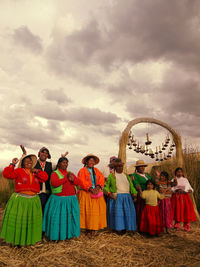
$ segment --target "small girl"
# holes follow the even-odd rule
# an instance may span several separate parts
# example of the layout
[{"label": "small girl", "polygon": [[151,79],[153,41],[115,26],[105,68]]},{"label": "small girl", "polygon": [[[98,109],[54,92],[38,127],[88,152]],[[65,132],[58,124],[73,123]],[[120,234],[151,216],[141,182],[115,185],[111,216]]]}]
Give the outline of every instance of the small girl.
[{"label": "small girl", "polygon": [[80,216],[79,205],[78,200],[76,194],[75,186],[80,184],[78,178],[72,173],[67,170],[68,164],[68,159],[65,157],[61,157],[58,161],[56,169],[52,174],[50,183],[52,193],[46,204],[45,209],[43,223],[43,230],[50,239],[55,241],[68,239],[80,236]]},{"label": "small girl", "polygon": [[163,225],[165,227],[166,231],[167,234],[168,232],[168,228],[171,228],[172,226],[173,221],[172,212],[171,200],[172,190],[172,186],[174,186],[177,184],[177,180],[175,178],[174,182],[173,182],[169,180],[169,176],[167,172],[164,171],[160,173],[158,172],[156,173],[158,178],[156,180],[156,184],[158,191],[164,198],[159,200],[159,207],[161,212]]},{"label": "small girl", "polygon": [[145,201],[145,206],[142,213],[140,227],[140,231],[152,235],[159,235],[163,230],[162,218],[160,210],[158,204],[158,199],[162,199],[163,198],[158,191],[155,190],[155,185],[153,181],[149,179],[146,183],[146,186],[147,190],[141,191],[140,192],[141,196]]},{"label": "small girl", "polygon": [[193,192],[193,189],[190,184],[187,178],[185,178],[183,173],[183,169],[179,167],[175,170],[175,174],[177,181],[177,185],[173,187],[172,188],[173,193],[172,198],[172,206],[173,218],[175,222],[173,227],[177,230],[180,230],[180,223],[183,222],[185,231],[189,232],[190,228],[190,222],[192,222],[196,220],[196,218],[193,205],[191,200],[189,194]]},{"label": "small girl", "polygon": [[114,168],[114,173],[111,173],[108,177],[108,179],[104,186],[104,192],[109,198],[107,204],[107,219],[108,227],[113,230],[120,231],[125,231],[127,230],[132,231],[136,231],[136,214],[134,205],[133,200],[134,198],[136,201],[137,192],[133,185],[133,184],[129,176],[123,173],[123,163],[118,161],[113,164]]}]

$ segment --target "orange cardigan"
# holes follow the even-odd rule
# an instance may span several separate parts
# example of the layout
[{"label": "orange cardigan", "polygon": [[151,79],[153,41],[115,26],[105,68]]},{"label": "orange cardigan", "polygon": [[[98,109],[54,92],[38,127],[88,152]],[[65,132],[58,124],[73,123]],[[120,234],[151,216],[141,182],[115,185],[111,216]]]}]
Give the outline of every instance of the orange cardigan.
[{"label": "orange cardigan", "polygon": [[[91,176],[90,172],[89,171],[86,167],[84,167],[79,171],[78,175],[79,181],[80,179],[81,188],[87,191],[92,187]],[[96,168],[94,168],[94,171],[96,175],[96,186],[100,186],[102,189],[104,185],[104,177],[102,173]]]}]

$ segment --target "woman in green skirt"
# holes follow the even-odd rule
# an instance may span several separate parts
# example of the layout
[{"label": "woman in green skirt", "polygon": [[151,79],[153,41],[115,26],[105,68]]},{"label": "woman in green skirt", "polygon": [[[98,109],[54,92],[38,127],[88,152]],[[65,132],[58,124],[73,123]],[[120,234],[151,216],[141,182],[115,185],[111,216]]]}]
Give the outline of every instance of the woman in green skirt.
[{"label": "woman in green skirt", "polygon": [[51,176],[51,189],[52,193],[45,207],[44,217],[43,222],[43,230],[46,234],[49,239],[55,241],[68,239],[80,236],[80,213],[78,200],[76,194],[76,190],[75,186],[79,185],[79,179],[72,173],[67,170],[68,164],[68,159],[65,157],[61,157],[58,161],[56,169]]},{"label": "woman in green skirt", "polygon": [[20,161],[16,158],[13,159],[11,164],[3,170],[3,175],[4,177],[15,181],[15,193],[13,193],[6,206],[3,219],[1,235],[0,236],[2,238],[8,243],[19,246],[32,245],[41,240],[42,238],[42,212],[40,200],[37,194],[40,190],[40,182],[44,182],[48,179],[48,175],[44,171],[33,169],[37,161],[37,156],[30,154],[32,155],[23,156],[19,163],[18,168],[15,169],[15,165]]}]

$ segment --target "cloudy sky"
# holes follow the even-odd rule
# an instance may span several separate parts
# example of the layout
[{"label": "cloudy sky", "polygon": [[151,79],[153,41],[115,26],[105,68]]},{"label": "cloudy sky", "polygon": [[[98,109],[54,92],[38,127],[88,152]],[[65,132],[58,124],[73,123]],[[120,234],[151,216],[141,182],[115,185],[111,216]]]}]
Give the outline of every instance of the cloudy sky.
[{"label": "cloudy sky", "polygon": [[[199,0],[122,0],[67,0],[33,0],[0,0],[0,6],[0,164],[1,168],[15,156],[20,157],[19,144],[24,144],[29,152],[36,153],[41,146],[47,146],[52,154],[52,161],[56,161],[62,152],[69,150],[70,168],[76,170],[81,167],[80,160],[85,154],[94,153],[100,157],[102,164],[106,163],[110,155],[116,155],[118,151],[118,142],[121,131],[125,128],[128,121],[140,117],[153,117],[168,123],[182,135],[183,143],[198,145],[200,138],[200,104],[200,5]],[[137,138],[143,140],[148,130],[155,144],[160,144],[167,133],[162,128],[149,125],[142,124],[133,130]],[[128,155],[128,162],[134,162],[139,156],[131,151]]]}]

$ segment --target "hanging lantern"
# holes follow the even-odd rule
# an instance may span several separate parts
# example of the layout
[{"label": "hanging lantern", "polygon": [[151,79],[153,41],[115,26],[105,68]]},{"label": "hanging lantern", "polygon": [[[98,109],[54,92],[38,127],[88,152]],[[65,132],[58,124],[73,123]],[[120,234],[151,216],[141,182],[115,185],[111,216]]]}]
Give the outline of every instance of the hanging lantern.
[{"label": "hanging lantern", "polygon": [[137,147],[135,146],[137,146],[136,140],[134,140],[133,146]]},{"label": "hanging lantern", "polygon": [[174,147],[175,147],[175,143],[173,142],[171,146]]},{"label": "hanging lantern", "polygon": [[167,141],[169,144],[170,139],[169,134],[167,134]]},{"label": "hanging lantern", "polygon": [[148,145],[146,145],[145,155],[147,156],[148,154]]},{"label": "hanging lantern", "polygon": [[162,153],[161,147],[159,145],[159,153]]},{"label": "hanging lantern", "polygon": [[149,139],[149,134],[148,133],[146,134],[147,140],[145,143],[146,145],[150,145],[152,143]]},{"label": "hanging lantern", "polygon": [[149,156],[154,156],[153,150],[151,148],[149,151]]},{"label": "hanging lantern", "polygon": [[131,139],[132,135],[132,131],[130,131],[129,134],[129,139]]},{"label": "hanging lantern", "polygon": [[159,161],[158,154],[156,154],[156,158],[155,161]]},{"label": "hanging lantern", "polygon": [[160,154],[160,161],[163,161],[162,154]]},{"label": "hanging lantern", "polygon": [[140,152],[140,148],[139,141],[136,148],[136,153],[139,153]]},{"label": "hanging lantern", "polygon": [[155,154],[158,155],[158,147],[156,145],[156,150]]},{"label": "hanging lantern", "polygon": [[162,145],[162,149],[164,152],[165,148],[163,142]]},{"label": "hanging lantern", "polygon": [[164,146],[164,147],[168,147],[168,144],[166,140]]},{"label": "hanging lantern", "polygon": [[164,160],[167,160],[167,158],[164,152]]},{"label": "hanging lantern", "polygon": [[141,146],[141,149],[140,151],[143,155],[145,152],[145,146]]},{"label": "hanging lantern", "polygon": [[131,138],[131,142],[133,145],[134,141],[134,134]]}]

